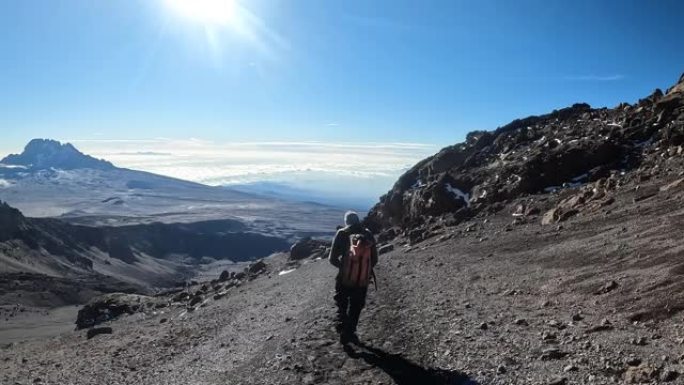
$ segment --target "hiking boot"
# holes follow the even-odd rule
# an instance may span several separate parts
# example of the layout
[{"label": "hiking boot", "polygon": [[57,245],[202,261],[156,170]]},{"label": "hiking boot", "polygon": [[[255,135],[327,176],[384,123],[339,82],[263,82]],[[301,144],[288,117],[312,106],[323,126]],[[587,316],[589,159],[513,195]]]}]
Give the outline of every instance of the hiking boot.
[{"label": "hiking boot", "polygon": [[344,345],[350,344],[351,343],[358,344],[360,341],[358,337],[355,333],[354,333],[345,332],[340,334],[340,343]]},{"label": "hiking boot", "polygon": [[336,332],[341,334],[342,333],[346,330],[346,327],[344,323],[343,322],[339,322],[335,324],[335,330]]}]

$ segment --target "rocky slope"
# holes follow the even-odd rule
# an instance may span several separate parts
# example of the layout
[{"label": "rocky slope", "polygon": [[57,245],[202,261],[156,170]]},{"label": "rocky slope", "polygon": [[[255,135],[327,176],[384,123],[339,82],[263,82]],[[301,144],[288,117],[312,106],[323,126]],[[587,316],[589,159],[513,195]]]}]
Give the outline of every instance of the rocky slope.
[{"label": "rocky slope", "polygon": [[[54,301],[53,306],[89,298],[85,295],[73,295],[70,290],[60,290],[60,278],[67,282],[71,280],[73,288],[90,288],[91,295],[100,291],[115,291],[127,286],[142,291],[156,287],[170,286],[191,276],[197,265],[225,259],[237,262],[250,260],[288,249],[290,243],[284,239],[251,232],[242,223],[232,220],[171,224],[144,224],[140,225],[93,227],[69,224],[59,220],[47,218],[26,218],[17,210],[0,201],[0,297],[0,304],[19,303],[45,306],[50,304],[49,298]],[[34,301],[37,294],[48,297]],[[55,284],[51,291],[47,281]],[[36,287],[36,292],[31,293],[31,285]]]},{"label": "rocky slope", "polygon": [[[500,211],[442,228],[436,235],[417,244],[400,235],[390,243],[395,249],[382,255],[377,269],[378,291],[371,289],[360,327],[361,343],[344,348],[337,340],[332,323],[335,310],[332,298],[335,271],[324,258],[288,261],[285,256],[275,256],[239,275],[231,274],[154,297],[116,297],[95,302],[82,319],[92,319],[92,309],[123,309],[118,318],[50,339],[9,344],[0,349],[0,383],[139,384],[495,384],[559,384],[684,383],[684,332],[680,326],[684,301],[681,277],[684,273],[681,234],[684,229],[684,188],[660,188],[673,185],[671,177],[653,177],[638,190],[655,188],[656,194],[640,200],[634,188],[616,188],[612,205],[568,218],[562,225],[542,226],[540,213],[516,217],[516,203],[510,202]],[[555,193],[540,194],[536,200],[553,202]]]},{"label": "rocky slope", "polygon": [[[435,155],[420,162],[404,174],[372,210],[368,222],[374,228],[388,230],[387,237],[417,229],[414,238],[430,234],[430,228],[459,222],[487,212],[498,212],[511,200],[533,201],[536,194],[593,183],[592,196],[581,199],[597,201],[608,197],[619,184],[638,183],[651,177],[674,175],[683,169],[676,167],[684,142],[684,74],[679,82],[664,93],[658,89],[651,95],[633,104],[624,103],[612,109],[605,108],[595,109],[586,104],[577,104],[545,115],[516,120],[491,132],[479,131],[468,134],[465,142],[445,148]],[[565,209],[565,217],[574,214]]]}]

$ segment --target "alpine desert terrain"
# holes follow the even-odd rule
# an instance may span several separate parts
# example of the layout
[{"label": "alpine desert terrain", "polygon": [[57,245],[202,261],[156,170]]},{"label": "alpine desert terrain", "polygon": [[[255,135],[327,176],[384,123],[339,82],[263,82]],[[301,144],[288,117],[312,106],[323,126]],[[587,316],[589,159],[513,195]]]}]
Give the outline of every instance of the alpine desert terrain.
[{"label": "alpine desert terrain", "polygon": [[9,155],[0,161],[0,306],[24,305],[41,308],[82,304],[97,294],[116,291],[145,293],[184,282],[213,266],[251,260],[289,249],[291,243],[303,237],[329,236],[341,220],[343,209],[310,203],[290,202],[240,192],[117,167],[110,163],[81,153],[71,144],[42,139],[29,141],[22,153]]},{"label": "alpine desert terrain", "polygon": [[561,384],[684,383],[684,301],[683,288],[684,258],[684,76],[676,85],[633,103],[598,110],[582,103],[544,115],[517,120],[494,131],[471,133],[463,143],[448,147],[409,170],[370,212],[365,224],[376,232],[381,251],[376,289],[371,287],[359,331],[360,343],[341,346],[332,324],[335,269],[326,261],[325,244],[306,240],[308,247],[296,247],[291,254],[278,253],[250,264],[241,271],[230,271],[151,295],[132,292],[96,297],[79,310],[73,330],[52,338],[6,343],[0,351],[0,381],[10,384]]}]

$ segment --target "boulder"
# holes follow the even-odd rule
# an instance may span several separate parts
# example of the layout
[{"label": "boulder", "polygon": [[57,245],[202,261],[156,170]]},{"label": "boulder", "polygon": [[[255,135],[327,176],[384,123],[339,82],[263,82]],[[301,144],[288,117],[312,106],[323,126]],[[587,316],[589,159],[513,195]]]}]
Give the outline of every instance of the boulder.
[{"label": "boulder", "polygon": [[597,295],[606,294],[618,288],[618,286],[619,286],[617,282],[613,280],[611,280],[605,284],[593,294]]},{"label": "boulder", "polygon": [[653,197],[659,193],[660,189],[656,186],[641,187],[637,186],[639,187],[636,192],[634,198],[634,202],[638,202]]},{"label": "boulder", "polygon": [[624,374],[625,382],[629,384],[650,383],[659,379],[660,371],[658,368],[645,364],[633,367],[628,367]]},{"label": "boulder", "polygon": [[188,303],[188,306],[193,307],[203,302],[204,301],[204,297],[202,295],[198,294],[193,297],[192,297]]},{"label": "boulder", "polygon": [[684,187],[684,178],[682,178],[670,183],[660,187],[660,191],[664,192],[676,189],[680,187]]},{"label": "boulder", "polygon": [[311,238],[312,237],[306,237],[293,244],[290,250],[290,260],[299,260],[307,258],[315,258],[326,255],[326,248],[330,245],[330,242]]},{"label": "boulder", "polygon": [[256,275],[266,270],[267,265],[266,264],[263,260],[259,260],[249,265],[247,269],[247,273],[251,275]]},{"label": "boulder", "polygon": [[140,295],[119,293],[112,293],[96,297],[91,300],[78,312],[76,321],[77,329],[82,329],[92,327],[98,324],[112,320],[124,314],[133,314],[143,310],[145,305],[153,301],[150,297]]},{"label": "boulder", "polygon": [[378,255],[382,255],[392,251],[394,250],[394,245],[392,244],[387,244],[380,246],[378,249]]},{"label": "boulder", "polygon": [[184,302],[189,300],[191,296],[188,292],[181,292],[174,296],[172,300],[174,301],[172,302]]},{"label": "boulder", "polygon": [[87,331],[87,339],[91,339],[96,336],[102,334],[112,334],[114,330],[110,327],[99,327],[97,328],[92,328]]},{"label": "boulder", "polygon": [[549,225],[555,223],[559,220],[560,216],[560,210],[557,208],[553,208],[545,213],[542,217],[541,222],[542,225]]},{"label": "boulder", "polygon": [[230,279],[230,274],[227,270],[223,270],[219,277],[219,281],[224,282]]}]

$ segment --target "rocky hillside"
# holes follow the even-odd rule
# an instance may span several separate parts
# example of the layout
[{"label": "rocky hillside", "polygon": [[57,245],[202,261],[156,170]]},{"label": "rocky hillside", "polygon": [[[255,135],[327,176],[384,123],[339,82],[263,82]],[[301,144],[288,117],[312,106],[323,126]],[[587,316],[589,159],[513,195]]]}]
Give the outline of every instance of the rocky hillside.
[{"label": "rocky hillside", "polygon": [[[53,297],[60,292],[58,285],[51,290],[44,282],[62,279],[71,280],[75,285],[79,282],[102,287],[102,291],[115,291],[123,286],[136,288],[141,291],[155,287],[172,285],[188,277],[200,265],[219,260],[246,261],[288,249],[290,243],[284,239],[251,232],[240,222],[232,220],[223,220],[186,223],[164,224],[160,223],[120,226],[94,227],[70,224],[57,219],[45,218],[25,218],[20,211],[0,202],[0,277],[5,277],[0,282],[0,304],[15,303],[50,305],[49,301],[33,301],[32,284],[37,292]],[[25,293],[23,298],[8,290],[14,285]],[[83,299],[66,292],[65,297],[71,299]],[[119,282],[106,288],[100,282]],[[52,306],[65,302],[61,299],[52,304]]]},{"label": "rocky hillside", "polygon": [[[592,108],[586,104],[578,104],[543,115],[516,120],[491,132],[481,131],[469,133],[464,142],[443,149],[435,155],[420,162],[404,174],[372,210],[368,219],[369,225],[387,231],[385,238],[413,229],[420,229],[413,235],[416,239],[428,234],[431,226],[453,225],[478,215],[500,211],[509,201],[520,200],[523,206],[519,215],[534,209],[535,195],[581,186],[592,186],[570,207],[590,200],[603,205],[619,185],[641,182],[653,177],[663,177],[681,172],[681,168],[675,166],[682,155],[684,140],[684,74],[677,84],[663,93],[659,88],[649,96],[633,104],[624,103],[614,108]],[[574,215],[574,207],[557,214],[557,219]]]},{"label": "rocky hillside", "polygon": [[215,275],[212,279],[155,296],[108,295],[94,300],[72,319],[81,329],[43,340],[0,344],[0,383],[50,383],[65,384],[260,384],[539,385],[684,384],[684,335],[681,324],[684,301],[682,234],[684,230],[684,187],[659,190],[673,182],[653,178],[640,185],[659,192],[638,201],[635,189],[616,189],[613,205],[597,210],[586,210],[559,225],[543,226],[538,218],[511,225],[513,202],[496,213],[441,229],[440,234],[416,244],[401,236],[390,242],[377,267],[378,289],[371,289],[358,331],[361,343],[342,347],[334,330],[334,268],[324,259],[318,259],[320,245],[296,248],[289,261],[282,254],[251,265],[244,273]]}]

